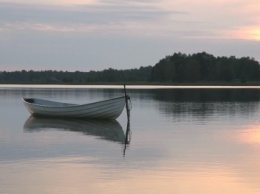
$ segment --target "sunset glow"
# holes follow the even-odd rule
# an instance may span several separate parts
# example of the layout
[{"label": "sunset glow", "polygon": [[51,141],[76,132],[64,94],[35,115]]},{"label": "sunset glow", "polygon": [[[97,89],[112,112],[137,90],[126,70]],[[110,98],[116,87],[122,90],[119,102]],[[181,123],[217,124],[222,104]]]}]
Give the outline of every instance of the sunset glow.
[{"label": "sunset glow", "polygon": [[252,39],[259,40],[260,40],[260,28],[254,28],[256,29],[252,29],[250,33],[252,37]]},{"label": "sunset glow", "polygon": [[249,126],[241,132],[238,135],[239,142],[240,141],[244,143],[256,145],[260,145],[260,125],[251,125]]},{"label": "sunset glow", "polygon": [[260,39],[260,28],[258,27],[245,27],[240,29],[235,32],[234,31],[235,38],[236,36],[239,40],[240,39],[254,40],[259,41]]}]

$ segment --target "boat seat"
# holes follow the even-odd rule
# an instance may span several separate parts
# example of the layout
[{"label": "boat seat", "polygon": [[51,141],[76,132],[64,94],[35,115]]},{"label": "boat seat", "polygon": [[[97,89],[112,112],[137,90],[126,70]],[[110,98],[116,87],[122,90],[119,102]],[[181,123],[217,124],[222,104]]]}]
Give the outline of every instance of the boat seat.
[{"label": "boat seat", "polygon": [[29,103],[34,103],[34,99],[29,98],[25,100],[28,102]]}]

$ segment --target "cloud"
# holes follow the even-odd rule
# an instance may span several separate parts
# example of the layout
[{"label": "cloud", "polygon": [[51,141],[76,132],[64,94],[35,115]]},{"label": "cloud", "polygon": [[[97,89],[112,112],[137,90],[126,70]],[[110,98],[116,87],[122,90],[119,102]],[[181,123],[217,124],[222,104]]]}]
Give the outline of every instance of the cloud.
[{"label": "cloud", "polygon": [[[123,35],[126,36],[140,36],[163,37],[168,38],[173,36],[180,38],[204,38],[208,39],[215,38],[234,38],[241,39],[242,34],[247,34],[242,30],[259,24],[260,20],[258,14],[260,10],[259,6],[252,6],[256,5],[256,1],[252,0],[245,2],[241,0],[235,3],[229,0],[224,2],[224,0],[209,2],[204,0],[200,0],[195,2],[192,1],[187,4],[185,1],[155,0],[150,1],[144,0],[141,1],[133,0],[120,1],[116,0],[107,1],[95,0],[76,0],[78,1],[62,0],[53,2],[49,0],[45,1],[37,1],[37,4],[32,4],[31,0],[26,0],[22,3],[15,0],[11,0],[10,3],[0,3],[0,14],[1,12],[0,22],[1,26],[0,31],[7,30],[30,30],[47,32],[90,33]],[[254,39],[255,41],[258,33],[254,32]],[[244,36],[242,39],[250,38],[250,36]],[[237,30],[241,30],[240,34]]]},{"label": "cloud", "polygon": [[92,4],[74,5],[69,6],[47,5],[8,3],[0,3],[0,12],[2,16],[0,19],[1,29],[12,30],[31,30],[61,32],[97,32],[102,33],[105,31],[109,33],[135,34],[148,32],[145,34],[157,34],[162,32],[162,30],[168,29],[166,25],[168,25],[167,21],[173,15],[182,15],[187,13],[173,10],[167,11],[157,7],[155,3],[149,3],[133,1],[126,1],[122,3],[116,1],[106,2],[101,3],[96,2]]},{"label": "cloud", "polygon": [[[20,69],[27,67],[27,69],[50,69],[54,67],[58,69],[64,69],[101,70],[108,67],[119,68],[146,66],[155,64],[161,58],[174,52],[191,53],[205,51],[221,56],[225,55],[252,56],[259,60],[259,34],[260,18],[259,14],[260,10],[259,2],[255,0],[239,0],[235,2],[231,0],[210,1],[202,0],[126,0],[122,1],[116,0],[40,0],[36,1],[30,0],[10,0],[4,2],[0,0],[0,50],[3,56],[0,60],[0,66],[6,69],[11,68],[9,64],[20,65]],[[74,68],[71,64],[78,64]]]}]

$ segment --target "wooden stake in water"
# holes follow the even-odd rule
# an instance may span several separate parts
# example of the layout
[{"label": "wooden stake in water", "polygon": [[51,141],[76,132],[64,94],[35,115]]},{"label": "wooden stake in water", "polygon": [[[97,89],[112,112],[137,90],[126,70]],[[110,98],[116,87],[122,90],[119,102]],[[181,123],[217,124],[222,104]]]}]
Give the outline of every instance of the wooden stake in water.
[{"label": "wooden stake in water", "polygon": [[126,93],[126,88],[124,83],[124,87],[125,99],[126,107],[128,122],[130,119],[130,111],[128,101],[129,97],[130,98]]}]

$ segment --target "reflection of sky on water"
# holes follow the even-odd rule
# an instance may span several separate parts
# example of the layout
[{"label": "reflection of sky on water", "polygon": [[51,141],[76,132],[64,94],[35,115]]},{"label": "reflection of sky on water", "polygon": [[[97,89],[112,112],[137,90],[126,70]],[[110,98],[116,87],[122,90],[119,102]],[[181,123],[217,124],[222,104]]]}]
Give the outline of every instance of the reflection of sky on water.
[{"label": "reflection of sky on water", "polygon": [[[123,170],[118,171],[94,164],[79,164],[72,161],[61,158],[58,159],[46,161],[41,166],[41,162],[36,164],[21,163],[19,166],[12,166],[12,170],[16,173],[11,174],[5,169],[2,171],[9,173],[11,179],[18,182],[11,182],[16,184],[24,193],[62,193],[66,194],[75,193],[135,193],[142,191],[153,193],[211,193],[215,194],[227,191],[227,193],[236,193],[240,194],[245,193],[257,193],[250,183],[238,183],[242,180],[239,180],[236,172],[224,167],[214,167],[205,165],[203,169],[190,169],[187,171],[173,171],[168,169],[164,169],[163,166],[168,165],[163,163],[155,170],[141,170],[139,169]],[[3,182],[10,187],[14,186],[9,183],[7,179],[3,179]],[[106,180],[104,181],[96,181],[98,180]],[[9,167],[7,164],[5,167]],[[17,191],[15,188],[13,191]]]},{"label": "reflection of sky on water", "polygon": [[253,123],[245,127],[242,132],[241,130],[241,133],[236,134],[236,136],[235,136],[237,140],[243,143],[249,144],[253,146],[260,146],[260,123],[253,124]]},{"label": "reflection of sky on water", "polygon": [[[8,104],[2,103],[1,110],[6,113],[1,115],[0,136],[0,170],[1,174],[0,181],[0,193],[16,193],[21,190],[25,193],[114,193],[137,193],[141,190],[151,193],[239,193],[259,193],[260,169],[260,149],[258,139],[260,120],[259,101],[258,92],[254,92],[248,102],[235,95],[226,95],[225,100],[219,100],[191,101],[192,97],[178,101],[172,96],[172,92],[176,95],[176,91],[167,92],[135,90],[128,91],[132,97],[133,109],[131,113],[132,140],[123,158],[123,145],[110,141],[103,140],[97,137],[80,133],[53,129],[30,133],[24,132],[23,127],[29,115],[19,99],[25,94],[40,97],[48,97],[68,101],[82,101],[86,98],[93,100],[97,98],[103,98],[116,95],[122,91],[113,89],[111,93],[107,90],[87,90],[41,91],[0,92],[0,101]],[[125,111],[118,120],[125,133],[126,125]],[[199,99],[205,98],[201,94]],[[176,110],[176,106],[181,107]]]}]

